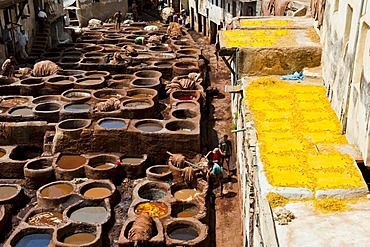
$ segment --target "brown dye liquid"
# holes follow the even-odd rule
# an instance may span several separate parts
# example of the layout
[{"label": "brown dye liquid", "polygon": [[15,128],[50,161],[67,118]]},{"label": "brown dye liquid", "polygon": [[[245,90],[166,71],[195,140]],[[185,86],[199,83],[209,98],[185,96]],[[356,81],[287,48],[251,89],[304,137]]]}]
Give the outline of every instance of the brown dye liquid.
[{"label": "brown dye liquid", "polygon": [[12,186],[1,186],[0,189],[0,200],[6,199],[13,196],[17,193],[17,188]]},{"label": "brown dye liquid", "polygon": [[57,165],[59,167],[63,169],[73,169],[77,168],[81,166],[86,163],[86,158],[82,156],[76,155],[62,155],[60,159],[58,160]]},{"label": "brown dye liquid", "polygon": [[11,99],[8,99],[2,100],[0,105],[4,107],[12,107],[24,104],[26,104],[29,100],[25,98],[15,98]]},{"label": "brown dye liquid", "polygon": [[104,198],[110,195],[111,193],[111,191],[109,189],[105,188],[101,188],[97,187],[98,188],[92,188],[88,190],[83,194],[85,197],[94,198],[94,199],[99,198]]},{"label": "brown dye liquid", "polygon": [[82,244],[86,244],[90,243],[94,241],[96,237],[94,234],[88,233],[78,233],[74,234],[65,238],[63,241],[64,243],[71,244],[81,245]]},{"label": "brown dye liquid", "polygon": [[138,164],[144,160],[141,158],[124,158],[120,161],[123,163],[128,164]]},{"label": "brown dye liquid", "polygon": [[137,94],[129,96],[132,98],[135,98],[140,99],[149,97],[151,95],[143,94]]},{"label": "brown dye liquid", "polygon": [[95,167],[95,169],[102,170],[103,170],[115,167],[115,164],[111,163],[103,163],[105,164],[101,164]]},{"label": "brown dye liquid", "polygon": [[175,192],[174,196],[176,199],[184,201],[193,199],[196,193],[200,193],[200,191],[195,189],[183,189],[176,192]]},{"label": "brown dye liquid", "polygon": [[55,212],[43,212],[35,215],[30,218],[29,217],[28,223],[29,225],[42,226],[56,226],[60,225],[63,221],[63,217],[62,214]]},{"label": "brown dye liquid", "polygon": [[179,218],[188,217],[192,217],[196,216],[196,213],[192,211],[185,211],[187,210],[183,211],[177,214],[178,219]]},{"label": "brown dye liquid", "polygon": [[69,194],[73,191],[73,187],[71,185],[65,184],[55,184],[50,186],[49,186],[41,190],[41,195],[44,197],[48,197],[53,198],[63,196]]},{"label": "brown dye liquid", "polygon": [[0,158],[4,156],[6,153],[2,151],[0,151]]}]

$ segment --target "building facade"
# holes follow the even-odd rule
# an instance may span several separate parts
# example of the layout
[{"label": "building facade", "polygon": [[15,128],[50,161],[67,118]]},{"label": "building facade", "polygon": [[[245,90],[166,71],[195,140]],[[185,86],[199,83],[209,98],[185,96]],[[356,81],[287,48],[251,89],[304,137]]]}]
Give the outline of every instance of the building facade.
[{"label": "building facade", "polygon": [[240,16],[251,16],[260,15],[260,1],[252,0],[191,0],[187,1],[182,1],[181,5],[185,8],[189,16],[190,24],[190,28],[210,38],[211,44],[216,42],[217,31],[224,27],[232,21],[232,18]]},{"label": "building facade", "polygon": [[29,53],[33,44],[34,38],[38,36],[37,21],[36,19],[39,9],[43,10],[47,13],[48,17],[47,19],[50,24],[50,29],[48,29],[51,35],[49,35],[48,45],[51,46],[57,42],[58,42],[57,38],[50,38],[53,37],[58,37],[57,33],[63,31],[63,2],[60,0],[19,0],[15,1],[7,0],[5,1],[0,1],[0,61],[2,61],[11,55],[18,55],[18,37],[17,32],[24,29],[29,38],[29,41],[27,49]]},{"label": "building facade", "polygon": [[345,133],[350,143],[354,144],[360,149],[366,165],[370,167],[370,129],[370,55],[369,51],[370,47],[370,1],[366,0],[336,0],[334,1],[327,1],[323,25],[321,33],[323,48],[323,77],[329,100],[338,117],[341,121],[343,127],[342,132]]}]

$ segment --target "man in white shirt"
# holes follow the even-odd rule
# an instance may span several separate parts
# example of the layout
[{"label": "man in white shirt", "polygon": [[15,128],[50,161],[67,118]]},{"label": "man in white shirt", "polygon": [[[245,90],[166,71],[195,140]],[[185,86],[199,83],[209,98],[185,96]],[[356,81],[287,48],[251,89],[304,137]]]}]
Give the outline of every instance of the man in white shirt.
[{"label": "man in white shirt", "polygon": [[39,9],[38,16],[38,21],[41,29],[45,28],[44,27],[45,20],[47,17],[47,15],[44,11],[40,10]]},{"label": "man in white shirt", "polygon": [[18,41],[21,49],[20,50],[20,55],[22,59],[27,59],[28,57],[28,55],[26,51],[26,46],[28,42],[28,37],[26,33],[25,35],[25,30],[21,30],[20,32],[17,32],[18,36]]}]

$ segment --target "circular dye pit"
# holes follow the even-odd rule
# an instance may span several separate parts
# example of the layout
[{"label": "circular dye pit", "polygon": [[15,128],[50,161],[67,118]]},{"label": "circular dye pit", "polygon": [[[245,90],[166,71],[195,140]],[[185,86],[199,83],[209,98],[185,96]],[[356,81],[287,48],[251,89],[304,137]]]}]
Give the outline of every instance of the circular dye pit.
[{"label": "circular dye pit", "polygon": [[20,108],[16,108],[12,109],[9,113],[11,114],[9,115],[16,116],[32,116],[33,114],[32,108],[26,107],[22,107]]},{"label": "circular dye pit", "polygon": [[130,100],[128,101],[123,103],[123,107],[132,108],[143,107],[147,107],[151,105],[148,101],[142,100],[138,101],[134,100]]},{"label": "circular dye pit", "polygon": [[129,96],[129,97],[137,99],[142,99],[151,97],[151,95],[145,94],[136,94]]},{"label": "circular dye pit", "polygon": [[104,170],[108,169],[113,168],[116,166],[114,163],[102,163],[94,165],[94,168],[98,170]]},{"label": "circular dye pit", "polygon": [[106,220],[107,212],[106,208],[102,206],[86,206],[88,207],[83,207],[78,209],[71,212],[69,218],[74,221],[79,222],[83,222],[93,224],[101,224]]},{"label": "circular dye pit", "polygon": [[76,155],[62,155],[59,159],[56,164],[57,166],[63,169],[75,169],[85,164],[86,160],[86,158],[82,156]]},{"label": "circular dye pit", "polygon": [[128,158],[123,158],[121,159],[121,163],[130,164],[138,164],[144,161],[144,159],[142,158],[126,157]]},{"label": "circular dye pit", "polygon": [[106,188],[100,187],[94,187],[96,188],[91,188],[84,192],[83,195],[86,197],[94,199],[104,198],[111,195],[111,190]]},{"label": "circular dye pit", "polygon": [[88,104],[70,104],[68,105],[67,105],[63,108],[67,111],[77,113],[87,112],[89,111],[91,106]]},{"label": "circular dye pit", "polygon": [[90,243],[94,241],[96,237],[95,234],[89,233],[77,233],[72,235],[71,235],[65,238],[64,237],[63,243],[74,245],[79,245],[86,244]]},{"label": "circular dye pit", "polygon": [[180,225],[176,226],[168,232],[168,235],[170,238],[179,240],[186,241],[192,240],[198,237],[199,236],[198,231],[194,228],[190,226],[186,225]]},{"label": "circular dye pit", "polygon": [[5,156],[6,152],[5,150],[1,149],[0,150],[0,158],[4,156]]},{"label": "circular dye pit", "polygon": [[152,200],[158,200],[166,196],[166,191],[159,189],[155,188],[151,188],[149,189],[145,189],[144,191],[140,191],[139,194],[140,197],[145,199]]},{"label": "circular dye pit", "polygon": [[61,213],[55,212],[42,212],[37,214],[36,214],[29,218],[27,222],[29,225],[38,226],[57,226],[63,223],[63,216]]},{"label": "circular dye pit", "polygon": [[189,95],[179,95],[181,96],[177,96],[176,99],[181,100],[192,100],[196,99],[196,97]]},{"label": "circular dye pit", "polygon": [[104,120],[99,123],[100,128],[101,127],[104,128],[113,129],[122,128],[127,124],[123,121],[119,120]]},{"label": "circular dye pit", "polygon": [[17,187],[12,186],[8,186],[4,185],[6,186],[0,186],[0,201],[3,200],[10,198],[14,196],[18,193],[18,191]]},{"label": "circular dye pit", "polygon": [[192,132],[196,128],[195,124],[189,121],[182,121],[178,120],[180,121],[172,121],[167,123],[165,127],[169,130],[171,131],[184,132]]},{"label": "circular dye pit", "polygon": [[87,91],[71,90],[69,90],[65,92],[61,95],[64,97],[71,100],[79,100],[84,99],[88,100],[91,96],[91,93]]},{"label": "circular dye pit", "polygon": [[45,247],[49,246],[49,244],[52,238],[52,235],[50,234],[39,234],[35,233],[37,234],[30,234],[25,236],[18,241],[15,245],[15,247]]},{"label": "circular dye pit", "polygon": [[157,132],[163,129],[162,125],[158,123],[152,122],[146,122],[138,124],[135,127],[140,130],[144,132]]},{"label": "circular dye pit", "polygon": [[166,204],[159,202],[144,202],[139,204],[138,204],[135,209],[135,214],[139,215],[143,214],[147,214],[152,217],[155,218],[159,218],[167,214],[168,212],[168,208]]},{"label": "circular dye pit", "polygon": [[197,106],[195,102],[180,102],[176,104],[178,108],[193,108]]},{"label": "circular dye pit", "polygon": [[197,216],[196,215],[197,213],[196,212],[189,209],[187,210],[182,211],[178,213],[177,213],[176,217],[178,218],[191,217]]},{"label": "circular dye pit", "polygon": [[100,96],[99,95],[99,99],[105,99],[116,98],[118,99],[123,97],[123,95],[119,94],[104,94]]},{"label": "circular dye pit", "polygon": [[52,198],[56,198],[64,196],[69,194],[72,193],[73,189],[73,188],[71,185],[63,183],[58,183],[60,184],[55,184],[45,187],[47,188],[42,189],[40,193],[44,197]]},{"label": "circular dye pit", "polygon": [[185,201],[194,199],[195,195],[202,192],[198,191],[200,190],[194,189],[184,189],[177,191],[174,193],[174,197],[178,200]]}]

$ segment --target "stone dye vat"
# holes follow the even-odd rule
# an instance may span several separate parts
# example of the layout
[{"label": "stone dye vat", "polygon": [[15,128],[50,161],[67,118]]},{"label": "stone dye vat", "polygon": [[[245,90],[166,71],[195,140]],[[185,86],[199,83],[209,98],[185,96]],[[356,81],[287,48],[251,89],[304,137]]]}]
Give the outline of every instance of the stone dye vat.
[{"label": "stone dye vat", "polygon": [[49,210],[40,208],[33,208],[24,218],[25,223],[26,223],[31,226],[36,226],[49,227],[60,226],[65,223],[62,213],[58,212],[59,211],[54,211],[54,209]]},{"label": "stone dye vat", "polygon": [[208,245],[208,227],[196,219],[190,218],[182,219],[174,219],[166,221],[164,227],[165,231],[166,245],[169,246],[195,246],[200,247]]},{"label": "stone dye vat", "polygon": [[52,166],[52,159],[50,158],[36,158],[26,163],[24,167],[24,175],[26,182],[26,186],[29,188],[37,189],[43,185],[48,183],[54,181],[55,177],[54,176],[54,170]]},{"label": "stone dye vat", "polygon": [[102,225],[106,224],[109,220],[111,216],[111,210],[109,204],[102,200],[98,201],[93,201],[83,200],[85,201],[80,201],[68,207],[64,212],[64,214],[67,218],[76,223],[82,223],[98,225]]},{"label": "stone dye vat", "polygon": [[143,132],[158,132],[162,130],[163,128],[163,126],[161,122],[160,121],[152,120],[142,120],[144,121],[139,121],[135,124],[135,128]]},{"label": "stone dye vat", "polygon": [[134,210],[135,214],[139,215],[142,214],[147,214],[152,217],[155,218],[160,218],[165,216],[168,215],[169,212],[168,205],[162,202],[141,202],[134,207]]},{"label": "stone dye vat", "polygon": [[154,104],[153,100],[149,99],[129,99],[122,102],[122,106],[121,110],[123,119],[124,118],[131,119],[139,119],[152,118],[154,115]]},{"label": "stone dye vat", "polygon": [[146,164],[147,156],[145,153],[143,156],[139,157],[125,157],[127,156],[120,157],[121,164],[124,169],[125,173],[125,176],[128,178],[137,178],[143,176],[146,168]]},{"label": "stone dye vat", "polygon": [[47,78],[45,82],[45,84],[46,86],[59,92],[62,92],[69,89],[73,88],[74,84],[77,80],[77,78],[72,76],[52,76],[54,77]]},{"label": "stone dye vat", "polygon": [[96,89],[103,88],[105,85],[105,81],[104,77],[84,77],[77,79],[77,80],[74,87],[77,89]]},{"label": "stone dye vat", "polygon": [[21,200],[23,195],[22,188],[20,185],[12,184],[0,184],[0,204],[19,204],[19,203]]},{"label": "stone dye vat", "polygon": [[105,101],[111,98],[120,99],[122,99],[125,95],[126,97],[126,92],[125,90],[109,89],[99,89],[101,90],[97,90],[92,94],[92,98],[96,101],[98,102]]},{"label": "stone dye vat", "polygon": [[87,101],[90,100],[91,96],[91,92],[89,90],[77,89],[70,89],[72,90],[68,90],[62,93],[61,98],[63,101],[79,103],[82,103]]},{"label": "stone dye vat", "polygon": [[171,173],[171,172],[169,169],[168,165],[156,165],[149,167],[146,171],[146,175],[148,179],[166,181],[172,178]]},{"label": "stone dye vat", "polygon": [[152,201],[156,201],[165,197],[169,197],[170,195],[170,187],[167,183],[150,181],[145,181],[145,182],[138,184],[135,188],[133,192],[133,196]]},{"label": "stone dye vat", "polygon": [[96,123],[102,128],[109,129],[120,129],[126,126],[126,122],[124,120],[117,118],[105,118],[100,120]]},{"label": "stone dye vat", "polygon": [[207,210],[206,206],[201,203],[196,201],[190,202],[181,201],[171,202],[171,216],[174,218],[195,218],[201,221],[202,223],[207,224],[209,219],[208,220]]},{"label": "stone dye vat", "polygon": [[84,183],[80,185],[79,193],[82,197],[91,200],[98,200],[108,198],[110,199],[112,203],[116,200],[117,192],[116,187],[108,180],[92,180]]},{"label": "stone dye vat", "polygon": [[42,207],[48,208],[52,208],[57,206],[67,201],[74,192],[75,191],[75,187],[71,182],[65,181],[56,181],[58,182],[53,182],[45,185],[39,188],[36,193],[38,205]]},{"label": "stone dye vat", "polygon": [[27,227],[23,228],[19,228],[10,236],[8,240],[5,244],[4,246],[19,247],[29,246],[46,247],[51,243],[54,230],[54,229],[47,228],[31,227]]},{"label": "stone dye vat", "polygon": [[87,164],[87,159],[86,157],[81,155],[65,154],[60,153],[57,157],[55,162],[53,166],[54,166],[55,174],[56,178],[60,180],[71,180],[75,178],[81,177],[85,177],[84,165]]},{"label": "stone dye vat", "polygon": [[56,247],[71,247],[76,246],[101,247],[102,245],[102,230],[101,226],[98,226],[80,223],[79,224],[75,223],[69,223],[69,224],[56,230],[53,236],[53,241]]},{"label": "stone dye vat", "polygon": [[[151,238],[145,243],[149,246],[163,246],[164,244],[164,236],[162,222],[161,224],[160,220],[155,218],[156,219],[153,219],[154,223]],[[129,233],[134,223],[136,218],[131,218],[133,219],[128,219],[123,226],[119,236],[118,245],[120,247],[128,247],[133,246],[134,242],[134,241],[129,240]]]},{"label": "stone dye vat", "polygon": [[42,120],[49,122],[58,122],[59,120],[59,114],[61,107],[61,106],[59,103],[55,102],[48,102],[44,103],[41,103],[35,106],[32,110],[35,116]]},{"label": "stone dye vat", "polygon": [[158,91],[160,91],[161,87],[161,83],[159,78],[137,78],[133,80],[130,83],[129,87],[132,88],[149,88],[154,89]]},{"label": "stone dye vat", "polygon": [[23,95],[37,96],[40,95],[40,91],[44,86],[45,82],[41,79],[43,78],[27,78],[20,81],[20,94]]},{"label": "stone dye vat", "polygon": [[129,97],[135,99],[145,99],[150,98],[155,102],[153,103],[158,104],[159,99],[158,98],[158,91],[153,89],[147,88],[131,88],[133,89],[128,89],[126,92],[127,97]]},{"label": "stone dye vat", "polygon": [[119,156],[104,154],[100,154],[102,155],[91,156],[89,160],[87,165],[85,167],[85,173],[88,178],[93,179],[110,179],[113,181],[117,181],[118,177],[118,172],[116,165],[116,161],[119,160]]}]

